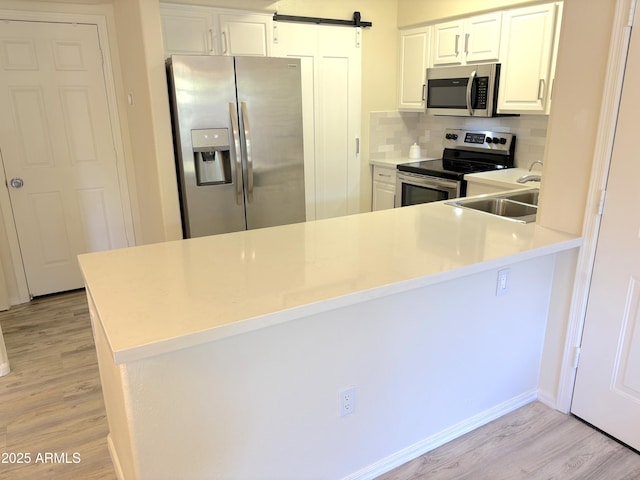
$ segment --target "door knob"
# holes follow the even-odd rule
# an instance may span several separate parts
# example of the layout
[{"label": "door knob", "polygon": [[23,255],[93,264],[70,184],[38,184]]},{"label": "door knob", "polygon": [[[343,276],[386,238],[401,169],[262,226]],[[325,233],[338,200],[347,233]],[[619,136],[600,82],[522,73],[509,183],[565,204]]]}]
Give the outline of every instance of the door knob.
[{"label": "door knob", "polygon": [[22,188],[24,186],[24,182],[23,179],[16,177],[15,177],[10,180],[10,184],[12,188],[18,189]]}]

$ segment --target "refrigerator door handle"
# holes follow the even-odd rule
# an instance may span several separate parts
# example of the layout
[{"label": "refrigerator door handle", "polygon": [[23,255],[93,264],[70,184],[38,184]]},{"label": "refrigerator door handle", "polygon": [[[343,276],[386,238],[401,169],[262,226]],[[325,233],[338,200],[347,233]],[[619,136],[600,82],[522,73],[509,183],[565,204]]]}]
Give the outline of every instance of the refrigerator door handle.
[{"label": "refrigerator door handle", "polygon": [[236,186],[235,193],[237,205],[243,205],[242,190],[242,165],[240,151],[240,141],[236,105],[230,101],[229,106],[229,110],[232,129],[232,133],[234,148],[233,156],[234,156],[236,167]]},{"label": "refrigerator door handle", "polygon": [[247,161],[248,185],[247,199],[250,204],[253,200],[253,190],[254,185],[253,172],[252,147],[249,123],[247,111],[247,107],[245,102],[241,102],[242,122],[244,130],[245,148]]}]

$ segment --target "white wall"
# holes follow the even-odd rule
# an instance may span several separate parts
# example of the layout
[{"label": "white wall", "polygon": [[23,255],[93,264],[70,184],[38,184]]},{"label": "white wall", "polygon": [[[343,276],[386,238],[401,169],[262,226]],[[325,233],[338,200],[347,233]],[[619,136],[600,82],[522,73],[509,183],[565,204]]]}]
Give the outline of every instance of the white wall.
[{"label": "white wall", "polygon": [[[120,366],[121,384],[115,379],[103,383],[112,435],[116,431],[123,443],[115,446],[122,464],[139,469],[126,478],[209,478],[214,471],[217,478],[337,479],[353,474],[353,478],[369,478],[465,431],[534,399],[536,394],[555,259],[554,255],[511,265],[509,295],[495,297],[497,272],[493,270],[348,307]],[[355,385],[356,399],[355,414],[343,417],[338,416],[338,391]],[[111,415],[110,404],[119,403],[118,416]],[[128,453],[128,437],[137,458]],[[111,360],[98,352],[102,362]]]},{"label": "white wall", "polygon": [[122,81],[125,94],[133,96],[134,104],[126,107],[128,123],[126,129],[131,148],[140,212],[139,232],[137,243],[142,244],[181,239],[182,234],[168,97],[158,0],[114,0],[114,10],[116,29],[116,38],[122,70]]},{"label": "white wall", "polygon": [[[582,234],[585,210],[595,152],[595,144],[598,134],[600,109],[603,97],[604,81],[607,69],[609,49],[616,2],[608,0],[565,0],[556,71],[552,108],[549,122],[540,206],[539,223],[545,226],[577,235]],[[562,208],[557,207],[561,200]]]}]

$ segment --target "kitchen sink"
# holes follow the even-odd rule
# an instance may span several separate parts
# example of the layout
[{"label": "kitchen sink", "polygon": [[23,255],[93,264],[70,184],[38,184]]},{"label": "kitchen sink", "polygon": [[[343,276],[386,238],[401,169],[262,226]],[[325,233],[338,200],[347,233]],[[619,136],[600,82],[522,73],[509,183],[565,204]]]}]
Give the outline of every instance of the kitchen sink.
[{"label": "kitchen sink", "polygon": [[512,193],[501,194],[499,198],[504,198],[513,201],[538,206],[539,189],[530,190]]},{"label": "kitchen sink", "polygon": [[470,209],[486,213],[522,223],[529,223],[535,221],[536,217],[538,196],[539,191],[537,189],[518,192],[497,194],[488,196],[465,198],[456,199],[447,203],[448,205]]}]

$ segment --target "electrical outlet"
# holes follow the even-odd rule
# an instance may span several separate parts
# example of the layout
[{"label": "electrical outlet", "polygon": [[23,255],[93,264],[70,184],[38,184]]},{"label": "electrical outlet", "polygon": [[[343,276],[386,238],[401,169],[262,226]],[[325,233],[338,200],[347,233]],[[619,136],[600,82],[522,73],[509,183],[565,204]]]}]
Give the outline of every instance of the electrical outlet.
[{"label": "electrical outlet", "polygon": [[508,292],[509,268],[504,268],[506,269],[499,270],[498,273],[496,289],[496,296],[506,295]]},{"label": "electrical outlet", "polygon": [[350,387],[350,388],[339,391],[339,415],[343,416],[354,413],[355,407],[355,387]]}]

